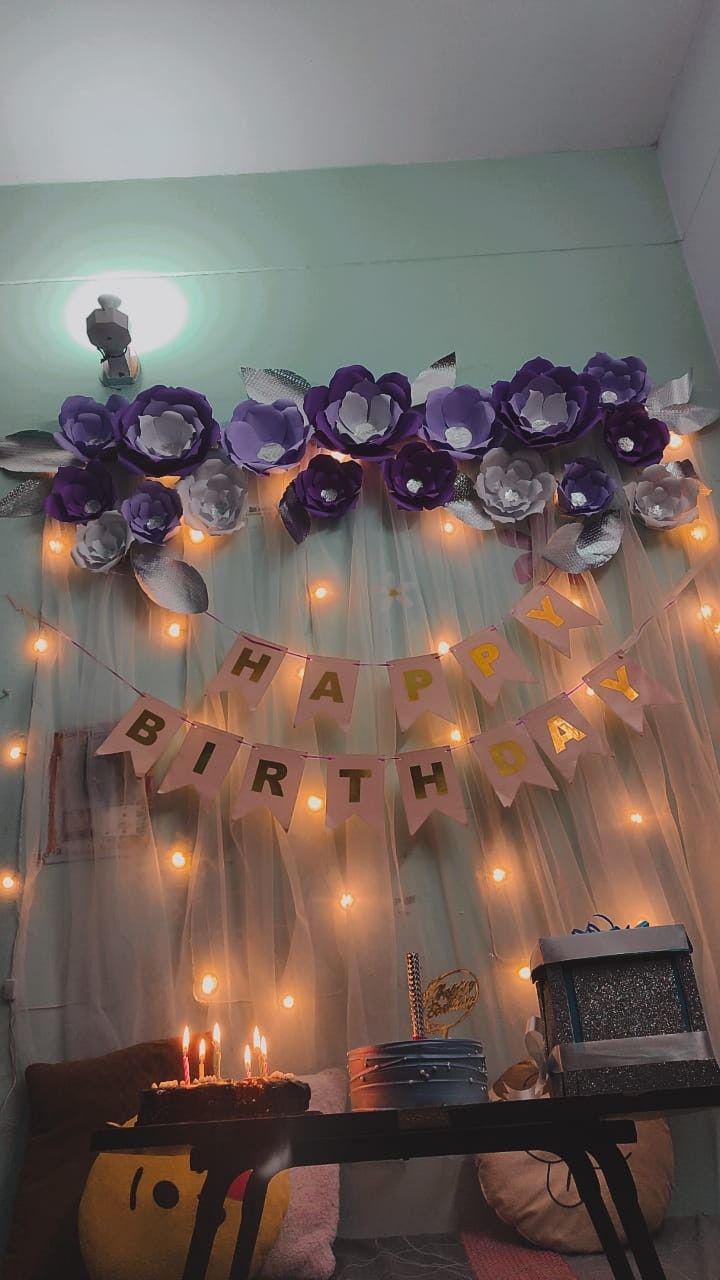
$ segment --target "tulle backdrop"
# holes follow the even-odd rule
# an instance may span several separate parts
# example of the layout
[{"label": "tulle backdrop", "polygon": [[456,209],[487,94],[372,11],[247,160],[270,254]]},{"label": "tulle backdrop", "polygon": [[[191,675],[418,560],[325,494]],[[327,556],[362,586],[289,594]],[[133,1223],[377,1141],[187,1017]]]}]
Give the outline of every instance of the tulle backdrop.
[{"label": "tulle backdrop", "polygon": [[[700,596],[694,585],[646,627],[634,651],[639,661],[683,701],[648,711],[645,734],[637,736],[581,691],[573,696],[589,720],[603,719],[613,755],[584,759],[572,786],[561,782],[558,794],[526,787],[505,811],[464,752],[456,752],[469,816],[467,827],[436,815],[410,838],[391,767],[384,839],[355,819],[331,835],[303,800],[325,790],[321,763],[309,761],[293,823],[286,834],[264,810],[238,822],[227,815],[243,762],[235,763],[218,799],[202,809],[189,796],[150,797],[155,833],[108,836],[106,784],[93,752],[105,727],[135,696],[101,666],[55,636],[37,676],[29,744],[25,821],[26,851],[51,849],[67,800],[60,784],[47,796],[55,732],[79,731],[77,764],[85,773],[94,849],[59,866],[28,857],[16,960],[18,1032],[24,1060],[48,1055],[52,1021],[21,1012],[63,999],[56,1026],[65,1055],[76,1056],[192,1025],[203,1029],[218,1019],[224,1031],[226,1069],[233,1067],[254,1022],[267,1031],[275,1064],[307,1071],[342,1059],[348,1046],[402,1036],[408,1028],[401,955],[409,948],[421,951],[427,976],[463,964],[477,971],[483,993],[468,1028],[487,1044],[491,1069],[500,1068],[516,1048],[533,993],[518,974],[539,934],[564,932],[601,910],[620,923],[684,921],[692,936],[710,1010],[715,1006],[718,919],[713,904],[715,832],[720,824],[720,779],[712,753],[714,702],[698,695],[696,664],[714,666],[717,641],[697,616],[707,574],[702,570]],[[447,534],[442,511],[405,515],[388,502],[376,465],[367,464],[360,508],[340,523],[318,529],[299,549],[289,540],[274,507],[288,476],[253,481],[256,512],[240,535],[184,547],[208,580],[212,607],[228,626],[203,616],[189,620],[186,640],[166,636],[168,616],[143,599],[130,578],[91,576],[45,550],[42,612],[124,677],[205,721],[256,740],[321,754],[339,750],[385,752],[449,741],[449,725],[427,716],[400,734],[383,669],[365,668],[350,731],[320,720],[293,729],[300,661],[289,655],[260,707],[249,713],[235,694],[205,698],[203,691],[240,628],[300,650],[378,660],[423,653],[501,619],[523,592],[512,572],[517,550],[458,523]],[[629,523],[621,553],[597,579],[553,577],[554,585],[601,617],[604,627],[575,633],[569,660],[506,621],[507,634],[540,683],[506,686],[495,709],[484,707],[467,682],[448,672],[463,737],[512,718],[576,682],[660,605],[691,559],[708,555],[683,529],[671,535],[642,534]],[[557,518],[553,507],[530,521],[536,579],[549,571],[539,554]],[[126,807],[137,812],[139,787],[125,768]],[[42,968],[27,961],[51,941],[54,963]],[[179,846],[189,855],[186,869],[172,869],[168,853]],[[219,980],[211,1000],[203,996],[200,979],[209,972]],[[154,771],[159,782],[177,743]],[[339,905],[344,890],[356,899],[349,911]],[[322,602],[311,591],[320,582],[329,589]],[[508,872],[500,884],[491,875],[496,866]]]},{"label": "tulle backdrop", "polygon": [[[42,865],[53,732],[102,728],[118,719],[133,695],[70,647],[35,671],[24,654],[27,625],[7,608],[2,731],[22,733],[32,692],[27,770],[2,773],[4,861],[16,858],[14,816],[23,795],[19,864],[27,877],[13,966],[18,1069],[33,1060],[85,1056],[148,1036],[222,1022],[229,1070],[256,1017],[267,1030],[275,1063],[298,1070],[341,1060],[347,1045],[403,1033],[407,1025],[400,964],[406,945],[421,950],[427,976],[463,963],[478,972],[483,996],[469,1028],[487,1044],[492,1069],[521,1054],[524,1020],[535,1008],[534,992],[517,974],[538,934],[584,924],[592,910],[606,910],[617,922],[683,920],[694,938],[709,1014],[715,1010],[717,771],[717,643],[696,617],[700,593],[720,607],[720,574],[714,565],[676,607],[646,629],[634,655],[660,682],[682,684],[687,704],[651,711],[643,738],[607,719],[614,759],[589,758],[557,795],[530,790],[505,812],[458,752],[471,818],[468,828],[433,819],[409,841],[389,768],[387,839],[351,824],[331,838],[301,804],[288,837],[261,814],[231,831],[226,812],[233,779],[224,786],[220,807],[202,815],[178,794],[151,800],[156,836],[133,853],[102,834],[102,858]],[[64,334],[61,321],[82,277],[111,268],[185,273],[174,283],[189,311],[185,329],[167,346],[143,351],[143,382],[185,383],[206,392],[222,419],[242,395],[238,365],[287,364],[317,382],[351,359],[411,374],[456,346],[461,380],[485,386],[539,352],[579,368],[597,348],[643,355],[657,383],[694,366],[698,403],[718,403],[717,380],[651,151],[465,165],[0,192],[10,211],[1,254],[0,345],[3,355],[3,431],[50,424],[64,395],[97,392],[93,353]],[[443,537],[439,513],[410,518],[387,508],[372,475],[355,516],[295,548],[275,515],[252,516],[247,531],[219,546],[185,549],[204,570],[215,612],[230,623],[298,649],[380,659],[420,652],[497,620],[524,590],[512,578],[513,549],[469,530]],[[256,713],[199,698],[234,637],[204,618],[192,622],[187,649],[163,639],[162,622],[129,581],[85,577],[42,550],[35,522],[5,521],[3,587],[65,628],[137,684],[201,717],[229,723],[252,738],[321,750],[393,750],[448,738],[440,721],[398,738],[384,671],[364,674],[351,732],[290,728],[299,683],[290,660]],[[631,528],[619,556],[596,579],[571,587],[609,625],[574,635],[571,662],[539,646],[512,623],[507,634],[542,683],[509,689],[483,723],[492,725],[570,684],[619,644],[704,550],[682,534],[657,535]],[[377,1170],[372,1204],[392,1203],[385,1234],[411,1228],[396,1216],[398,1172]],[[449,1185],[431,1162],[420,1170],[424,1222]],[[703,1120],[685,1165],[696,1174],[692,1203],[712,1207],[711,1182],[697,1156]],[[481,724],[467,680],[453,678],[460,725],[467,733]],[[717,428],[692,446],[701,475],[717,482]],[[222,980],[216,1005],[193,1000],[193,977],[212,968]],[[172,870],[166,853],[179,842],[192,854],[189,873]],[[334,593],[322,606],[309,602],[306,584],[323,578]],[[271,479],[255,492],[269,508],[284,482]],[[104,830],[104,797],[94,795],[92,830]],[[16,1120],[21,1089],[15,1090],[0,1123]],[[358,899],[349,913],[337,905],[345,887]],[[601,715],[597,700],[580,698],[584,715]],[[137,785],[123,772],[129,802],[137,807]],[[496,864],[510,873],[501,886],[488,879]],[[322,793],[322,769],[303,786]],[[288,991],[297,997],[291,1012],[277,1002]],[[37,337],[41,323],[45,344],[38,374]],[[644,813],[642,827],[627,823],[630,810]],[[3,1059],[3,1097],[13,1078]]]}]

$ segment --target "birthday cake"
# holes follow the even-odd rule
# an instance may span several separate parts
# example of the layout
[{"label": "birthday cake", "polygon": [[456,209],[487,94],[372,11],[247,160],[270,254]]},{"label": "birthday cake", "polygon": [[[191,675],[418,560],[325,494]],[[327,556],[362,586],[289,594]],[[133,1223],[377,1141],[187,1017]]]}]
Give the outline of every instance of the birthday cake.
[{"label": "birthday cake", "polygon": [[267,1077],[253,1077],[239,1081],[206,1079],[187,1084],[169,1080],[141,1092],[137,1124],[141,1125],[217,1121],[259,1117],[297,1115],[307,1111],[312,1093],[309,1085],[291,1076],[276,1072]]}]

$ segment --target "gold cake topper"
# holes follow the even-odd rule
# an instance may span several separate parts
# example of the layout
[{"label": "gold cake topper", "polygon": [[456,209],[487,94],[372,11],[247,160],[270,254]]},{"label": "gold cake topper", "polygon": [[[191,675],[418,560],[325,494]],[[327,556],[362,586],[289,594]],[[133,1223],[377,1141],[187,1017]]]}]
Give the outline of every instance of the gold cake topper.
[{"label": "gold cake topper", "polygon": [[[479,998],[480,990],[478,978],[469,969],[459,968],[441,974],[429,983],[423,994],[423,1002],[426,1025],[426,1034],[441,1036],[447,1038],[450,1030],[459,1025],[468,1018]],[[458,981],[452,982],[447,981],[456,977]]]}]

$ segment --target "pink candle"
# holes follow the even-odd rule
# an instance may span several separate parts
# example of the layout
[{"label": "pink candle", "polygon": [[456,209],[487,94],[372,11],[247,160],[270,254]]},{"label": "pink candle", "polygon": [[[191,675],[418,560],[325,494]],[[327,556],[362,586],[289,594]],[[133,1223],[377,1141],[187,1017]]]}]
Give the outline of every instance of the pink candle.
[{"label": "pink candle", "polygon": [[244,1060],[245,1074],[247,1079],[252,1078],[252,1058],[250,1045],[246,1044],[244,1051]]},{"label": "pink candle", "polygon": [[268,1055],[267,1042],[264,1034],[261,1038],[261,1042],[260,1047],[262,1063],[262,1068],[261,1068],[263,1077],[268,1077]]},{"label": "pink candle", "polygon": [[205,1077],[205,1068],[206,1046],[205,1038],[201,1038],[199,1044],[199,1064],[198,1077],[199,1081],[203,1081]]},{"label": "pink candle", "polygon": [[189,1051],[189,1044],[190,1038],[189,1027],[185,1025],[182,1038],[182,1060],[183,1082],[186,1086],[190,1084]]}]

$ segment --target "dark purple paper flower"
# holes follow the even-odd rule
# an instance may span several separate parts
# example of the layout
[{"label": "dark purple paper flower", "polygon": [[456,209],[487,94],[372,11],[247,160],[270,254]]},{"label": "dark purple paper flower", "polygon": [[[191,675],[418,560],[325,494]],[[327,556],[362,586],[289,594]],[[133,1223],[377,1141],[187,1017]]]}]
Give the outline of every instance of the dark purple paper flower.
[{"label": "dark purple paper flower", "polygon": [[181,499],[176,490],[154,481],[146,481],[139,485],[135,492],[121,504],[121,510],[134,537],[140,542],[158,544],[163,543],[179,526],[182,509]]},{"label": "dark purple paper flower", "polygon": [[496,415],[490,392],[467,385],[461,385],[455,388],[440,388],[429,393],[425,408],[425,421],[419,433],[434,447],[453,453],[456,457],[468,459],[482,454],[497,443],[503,429],[496,426]]},{"label": "dark purple paper flower", "polygon": [[397,455],[383,463],[383,476],[391,498],[398,507],[409,510],[432,509],[446,504],[452,498],[457,467],[453,458],[447,453],[432,451],[421,441],[413,441],[403,446]]},{"label": "dark purple paper flower", "polygon": [[611,409],[617,405],[644,402],[650,392],[651,386],[646,364],[639,357],[631,356],[615,359],[605,352],[597,352],[585,365],[583,372],[594,378],[600,384],[600,398],[601,404]]},{"label": "dark purple paper flower", "polygon": [[643,467],[659,463],[670,438],[669,428],[663,421],[649,416],[643,405],[630,405],[620,407],[608,415],[604,429],[605,442],[615,458],[619,461],[635,467]]},{"label": "dark purple paper flower", "polygon": [[61,447],[71,452],[84,461],[94,458],[107,451],[115,448],[114,415],[111,403],[114,397],[105,406],[89,397],[81,396],[70,396],[63,401],[58,417],[60,430],[54,433],[54,439]]},{"label": "dark purple paper flower", "polygon": [[578,439],[593,427],[600,419],[600,389],[596,380],[585,373],[579,374],[566,366],[554,366],[546,359],[538,357],[523,365],[509,382],[496,382],[492,389],[493,401],[500,423],[526,446],[539,448],[562,444]]},{"label": "dark purple paper flower", "polygon": [[382,460],[392,456],[393,447],[417,432],[422,422],[422,415],[411,410],[411,392],[409,380],[400,373],[388,373],[376,380],[368,369],[359,364],[338,369],[331,380],[329,387],[319,386],[311,388],[305,396],[304,407],[308,420],[314,427],[318,441],[328,448],[354,456]]},{"label": "dark purple paper flower", "polygon": [[116,416],[116,428],[119,460],[131,471],[151,476],[186,475],[202,462],[219,438],[219,428],[213,417],[211,406],[202,394],[185,388],[156,385],[141,393]]},{"label": "dark purple paper flower", "polygon": [[86,523],[112,507],[115,499],[112,478],[102,463],[92,459],[84,466],[71,465],[60,467],[54,478],[51,491],[44,501],[44,508],[48,515],[61,522]]},{"label": "dark purple paper flower", "polygon": [[222,443],[230,459],[256,474],[292,467],[301,460],[305,452],[309,429],[297,404],[291,399],[279,399],[267,405],[252,399],[245,399],[234,408],[231,421],[221,429]]},{"label": "dark purple paper flower", "polygon": [[566,466],[558,488],[558,499],[560,507],[565,513],[578,516],[590,516],[605,510],[609,505],[617,488],[617,482],[607,474],[598,460],[591,457],[578,457]]},{"label": "dark purple paper flower", "polygon": [[340,463],[327,454],[319,454],[312,458],[307,467],[294,480],[295,493],[298,500],[312,518],[328,518],[341,516],[354,509],[357,504],[362,484],[363,474],[361,466],[355,462]]}]

